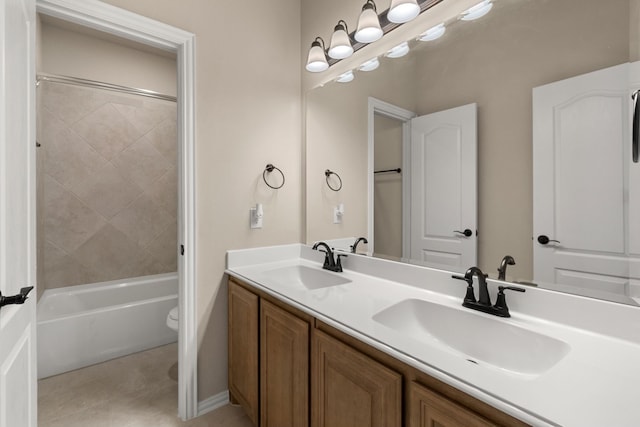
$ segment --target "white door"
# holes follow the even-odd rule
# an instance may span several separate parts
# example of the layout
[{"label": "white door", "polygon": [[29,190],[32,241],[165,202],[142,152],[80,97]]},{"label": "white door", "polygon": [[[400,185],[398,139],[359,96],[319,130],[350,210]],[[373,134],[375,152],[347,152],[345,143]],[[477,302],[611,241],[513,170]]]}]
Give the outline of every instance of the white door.
[{"label": "white door", "polygon": [[638,203],[640,199],[640,187],[637,182],[630,186],[629,175],[639,178],[638,165],[631,162],[632,141],[631,134],[631,101],[630,72],[637,67],[632,64],[623,64],[539,87],[533,89],[534,274],[534,281],[578,286],[594,290],[626,294],[630,276],[639,277],[639,252]]},{"label": "white door", "polygon": [[[35,128],[34,124],[35,82],[34,65],[35,53],[35,0],[3,0],[0,4],[0,115],[0,290],[3,296],[10,296],[18,293],[22,287],[35,284]],[[0,427],[37,427],[36,404],[36,299],[34,290],[23,305],[6,305],[0,309]]]},{"label": "white door", "polygon": [[477,180],[477,153],[476,103],[415,118],[411,122],[411,259],[431,267],[461,272],[477,264]]}]

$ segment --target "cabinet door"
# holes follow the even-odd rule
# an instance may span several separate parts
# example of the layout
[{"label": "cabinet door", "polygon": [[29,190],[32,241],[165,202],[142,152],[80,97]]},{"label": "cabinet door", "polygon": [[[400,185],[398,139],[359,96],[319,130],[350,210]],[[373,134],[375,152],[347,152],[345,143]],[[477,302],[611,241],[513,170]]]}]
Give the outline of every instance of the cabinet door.
[{"label": "cabinet door", "polygon": [[454,402],[414,382],[410,386],[410,414],[409,427],[485,427],[496,426],[483,418]]},{"label": "cabinet door", "polygon": [[258,342],[258,323],[259,301],[258,296],[229,280],[228,322],[228,367],[229,389],[232,401],[236,400],[243,406],[252,422],[257,426],[259,405],[258,392],[259,368],[258,361],[259,355]]},{"label": "cabinet door", "polygon": [[352,348],[318,330],[314,330],[312,345],[312,427],[401,427],[402,393],[402,379],[400,375]]},{"label": "cabinet door", "polygon": [[261,300],[260,336],[260,357],[261,373],[260,377],[261,415],[261,427],[307,427],[309,422],[309,324],[305,321],[264,300]]}]

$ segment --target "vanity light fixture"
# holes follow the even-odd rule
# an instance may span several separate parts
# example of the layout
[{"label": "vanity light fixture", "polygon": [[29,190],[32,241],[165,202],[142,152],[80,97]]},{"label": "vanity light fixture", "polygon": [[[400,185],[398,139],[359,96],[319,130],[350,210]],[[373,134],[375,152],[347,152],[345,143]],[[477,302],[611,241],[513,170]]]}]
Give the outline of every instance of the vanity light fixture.
[{"label": "vanity light fixture", "polygon": [[321,37],[317,37],[312,43],[311,47],[309,51],[307,63],[305,69],[311,72],[321,72],[327,70],[329,67],[325,53],[324,42]]},{"label": "vanity light fixture", "polygon": [[380,63],[377,57],[375,57],[365,62],[358,67],[358,70],[366,72],[375,70],[379,67]]},{"label": "vanity light fixture", "polygon": [[352,55],[354,51],[349,36],[346,21],[340,20],[334,29],[334,32],[331,37],[330,46],[328,52],[329,57],[336,59],[344,59]]},{"label": "vanity light fixture", "polygon": [[383,30],[382,30],[377,12],[376,6],[373,0],[367,0],[367,1],[362,8],[362,11],[358,19],[357,29],[354,36],[355,40],[361,43],[371,43],[380,39],[383,35]]},{"label": "vanity light fixture", "polygon": [[408,43],[409,42],[404,42],[389,50],[385,55],[385,57],[392,58],[399,58],[404,56],[408,53],[410,49]]},{"label": "vanity light fixture", "polygon": [[444,23],[441,23],[429,29],[423,33],[419,36],[418,40],[423,41],[432,41],[437,39],[443,36],[446,30]]},{"label": "vanity light fixture", "polygon": [[469,21],[478,19],[486,15],[491,9],[493,5],[491,0],[483,0],[483,1],[473,6],[462,13],[460,19],[465,21]]},{"label": "vanity light fixture", "polygon": [[412,20],[418,16],[420,12],[420,7],[417,2],[417,0],[392,0],[389,10],[387,14],[387,18],[390,22],[395,23],[404,23],[408,22]]},{"label": "vanity light fixture", "polygon": [[340,75],[336,80],[336,82],[342,83],[346,83],[350,82],[354,80],[354,74],[352,70],[350,70]]}]

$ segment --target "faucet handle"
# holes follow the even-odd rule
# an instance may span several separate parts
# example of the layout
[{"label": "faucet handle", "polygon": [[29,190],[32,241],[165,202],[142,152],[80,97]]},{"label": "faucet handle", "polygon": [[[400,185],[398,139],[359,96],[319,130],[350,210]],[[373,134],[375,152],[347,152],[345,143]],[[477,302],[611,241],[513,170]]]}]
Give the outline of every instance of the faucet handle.
[{"label": "faucet handle", "polygon": [[510,317],[510,315],[505,296],[504,291],[508,290],[520,292],[525,292],[525,289],[517,287],[511,286],[498,286],[498,292],[496,300],[494,307],[496,310],[498,315],[502,317]]},{"label": "faucet handle", "polygon": [[467,277],[463,276],[451,275],[452,278],[465,281],[467,284],[466,294],[464,298],[463,304],[466,303],[476,303],[476,300],[473,287],[473,278],[468,279]]},{"label": "faucet handle", "polygon": [[344,253],[338,253],[340,254],[336,254],[336,268],[337,272],[342,272],[343,270],[341,262],[341,257],[348,257],[348,255]]}]

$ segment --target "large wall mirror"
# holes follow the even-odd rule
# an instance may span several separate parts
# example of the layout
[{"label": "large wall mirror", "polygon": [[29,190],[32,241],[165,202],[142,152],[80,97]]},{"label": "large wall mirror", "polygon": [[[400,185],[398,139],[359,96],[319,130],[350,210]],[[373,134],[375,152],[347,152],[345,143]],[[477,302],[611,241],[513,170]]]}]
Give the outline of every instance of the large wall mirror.
[{"label": "large wall mirror", "polygon": [[[332,82],[309,92],[306,97],[306,145],[307,243],[363,236],[373,241],[368,255],[424,264],[453,271],[465,271],[469,259],[448,250],[460,241],[475,249],[475,263],[493,278],[505,254],[516,259],[507,272],[507,281],[535,282],[538,286],[631,304],[640,301],[640,223],[640,182],[640,164],[632,162],[632,95],[640,86],[638,71],[640,0],[496,0],[490,13],[477,21],[449,21],[444,36],[432,42],[410,41],[411,53],[398,59],[380,57],[380,68],[369,72],[357,71],[351,83]],[[464,157],[461,142],[450,151],[440,138],[445,132],[426,130],[426,135],[437,136],[431,150],[416,150],[413,120],[440,117],[463,108],[473,108],[474,160]],[[426,230],[447,230],[448,235],[439,239],[444,246],[430,248],[429,254],[445,253],[441,258],[417,255],[410,242],[423,238]],[[416,227],[413,201],[420,186],[423,195],[442,192],[426,210],[435,223]],[[414,183],[416,165],[422,162],[429,171],[439,167],[440,182]],[[327,187],[326,169],[339,173],[343,186],[339,192]],[[474,175],[474,195],[462,187],[463,174]],[[539,270],[544,262],[551,266],[546,273]],[[458,121],[449,128],[461,134]],[[336,218],[335,209],[342,208],[344,213]],[[591,266],[606,264],[597,272]],[[406,147],[415,148],[408,157]],[[448,115],[443,123],[453,124]]]}]

